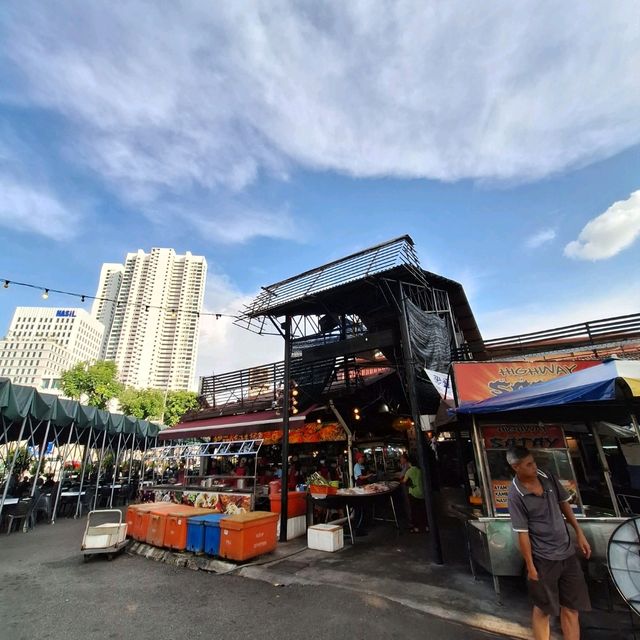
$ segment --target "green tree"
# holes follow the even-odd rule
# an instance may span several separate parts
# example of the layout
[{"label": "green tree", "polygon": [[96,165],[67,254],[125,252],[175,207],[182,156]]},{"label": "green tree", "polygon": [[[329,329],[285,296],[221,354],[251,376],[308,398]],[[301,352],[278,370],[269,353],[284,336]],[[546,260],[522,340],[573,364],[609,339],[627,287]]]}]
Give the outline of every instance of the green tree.
[{"label": "green tree", "polygon": [[181,417],[187,412],[199,408],[198,397],[197,393],[189,391],[168,391],[166,397],[166,401],[164,411],[163,423],[168,426],[172,426],[180,421]]},{"label": "green tree", "polygon": [[62,390],[66,396],[79,400],[86,398],[87,404],[102,409],[106,409],[109,401],[114,398],[118,397],[122,389],[122,385],[117,379],[117,364],[112,361],[97,361],[92,364],[88,362],[80,362],[62,374],[61,379]]},{"label": "green tree", "polygon": [[160,419],[162,415],[164,400],[164,395],[161,390],[153,389],[144,389],[140,390],[128,387],[119,394],[119,400],[121,407],[123,413],[142,419]]},{"label": "green tree", "polygon": [[7,472],[10,468],[13,460],[15,457],[15,463],[13,471],[14,475],[21,476],[30,466],[32,459],[27,447],[17,447],[14,449],[10,450],[7,456],[5,464]]}]

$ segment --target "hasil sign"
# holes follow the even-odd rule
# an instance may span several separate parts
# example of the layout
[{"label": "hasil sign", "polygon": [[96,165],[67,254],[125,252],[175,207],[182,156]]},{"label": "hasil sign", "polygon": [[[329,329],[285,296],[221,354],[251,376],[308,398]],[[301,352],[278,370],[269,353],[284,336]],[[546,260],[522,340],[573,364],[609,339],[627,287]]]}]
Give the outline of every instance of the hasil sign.
[{"label": "hasil sign", "polygon": [[75,310],[56,310],[56,317],[76,317],[76,313]]}]

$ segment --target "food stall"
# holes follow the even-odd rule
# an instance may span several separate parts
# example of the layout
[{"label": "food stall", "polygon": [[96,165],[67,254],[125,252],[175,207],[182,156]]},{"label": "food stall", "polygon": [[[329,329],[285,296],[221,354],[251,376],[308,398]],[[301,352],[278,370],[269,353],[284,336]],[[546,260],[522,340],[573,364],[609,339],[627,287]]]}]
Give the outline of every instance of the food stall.
[{"label": "food stall", "polygon": [[143,468],[148,479],[143,482],[139,494],[140,502],[172,502],[213,509],[221,513],[233,514],[254,511],[257,496],[266,495],[268,488],[257,484],[257,460],[263,441],[259,439],[193,444],[175,444],[153,448],[147,451],[143,460]]},{"label": "food stall", "polygon": [[[466,504],[450,505],[451,512],[465,521],[472,572],[478,564],[493,575],[496,592],[499,596],[499,576],[521,576],[523,563],[507,512],[506,495],[512,474],[505,460],[506,449],[516,444],[530,448],[539,465],[555,474],[572,495],[572,505],[593,551],[589,569],[595,575],[601,574],[606,562],[607,543],[612,531],[624,520],[602,441],[610,430],[640,440],[637,419],[640,391],[640,363],[620,361],[573,363],[565,362],[559,364],[547,362],[489,363],[453,365],[457,394],[457,415],[460,423],[470,428],[474,450],[476,494],[482,495],[481,507]],[[608,494],[608,503],[593,505],[584,498],[590,481],[580,467],[585,461],[587,443],[592,448],[599,463],[598,475]],[[483,386],[491,391],[480,399],[469,399],[468,389],[482,390]],[[536,375],[549,375],[548,381],[526,379],[532,373]],[[592,495],[603,494],[595,490]]]}]

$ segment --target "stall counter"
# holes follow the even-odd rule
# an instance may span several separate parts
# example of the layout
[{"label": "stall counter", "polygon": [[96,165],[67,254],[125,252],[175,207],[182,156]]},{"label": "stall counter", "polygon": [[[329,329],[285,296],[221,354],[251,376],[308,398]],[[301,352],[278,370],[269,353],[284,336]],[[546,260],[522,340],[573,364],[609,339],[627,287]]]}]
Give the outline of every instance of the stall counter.
[{"label": "stall counter", "polygon": [[213,491],[204,489],[200,486],[180,485],[173,484],[171,485],[154,485],[143,487],[139,492],[138,498],[142,502],[170,502],[211,509],[217,512],[231,515],[253,511],[255,506],[254,495],[251,490],[244,491],[236,489],[224,491]]}]

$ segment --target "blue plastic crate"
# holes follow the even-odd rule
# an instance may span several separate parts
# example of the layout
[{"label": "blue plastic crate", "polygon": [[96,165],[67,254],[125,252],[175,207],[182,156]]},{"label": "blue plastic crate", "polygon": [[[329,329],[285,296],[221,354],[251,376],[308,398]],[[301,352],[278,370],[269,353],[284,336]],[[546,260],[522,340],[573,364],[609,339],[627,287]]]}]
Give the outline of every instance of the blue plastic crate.
[{"label": "blue plastic crate", "polygon": [[215,514],[211,515],[203,516],[204,524],[204,550],[206,554],[218,556],[219,554],[221,534],[220,533],[220,522],[223,518],[228,517],[226,514]]},{"label": "blue plastic crate", "polygon": [[204,521],[208,516],[194,516],[189,518],[187,524],[187,537],[186,550],[196,553],[202,553],[204,550],[204,535],[205,537]]}]

